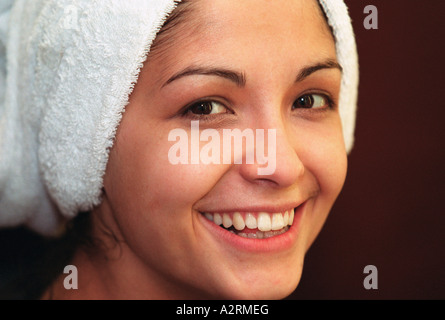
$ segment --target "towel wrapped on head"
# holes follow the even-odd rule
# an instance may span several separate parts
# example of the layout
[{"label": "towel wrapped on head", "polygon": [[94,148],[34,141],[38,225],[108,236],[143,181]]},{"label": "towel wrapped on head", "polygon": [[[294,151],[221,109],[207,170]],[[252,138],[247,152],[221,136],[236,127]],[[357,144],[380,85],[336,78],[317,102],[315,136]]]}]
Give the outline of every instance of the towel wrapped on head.
[{"label": "towel wrapped on head", "polygon": [[[76,0],[3,0],[0,6],[0,226],[13,226],[24,224],[44,235],[54,235],[65,221],[74,217],[78,212],[90,210],[101,202],[101,192],[109,151],[113,144],[114,135],[153,40],[166,19],[180,1],[168,0]],[[353,145],[358,81],[358,61],[353,31],[347,9],[342,0],[319,0],[334,34],[338,60],[343,69],[340,97],[340,110],[346,147],[349,153]]]}]

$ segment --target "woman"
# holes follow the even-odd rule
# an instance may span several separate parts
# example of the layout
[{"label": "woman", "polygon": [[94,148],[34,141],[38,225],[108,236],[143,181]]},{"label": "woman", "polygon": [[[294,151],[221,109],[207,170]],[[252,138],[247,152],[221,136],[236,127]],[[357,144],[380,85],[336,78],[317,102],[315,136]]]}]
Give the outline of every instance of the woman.
[{"label": "woman", "polygon": [[[11,179],[2,189],[4,206],[12,209],[3,214],[4,225],[22,222],[44,234],[52,233],[81,211],[92,211],[87,215],[93,247],[77,247],[70,262],[78,271],[78,290],[66,290],[63,272],[45,291],[43,298],[66,299],[193,299],[198,298],[278,299],[288,296],[299,283],[305,254],[319,232],[345,181],[347,162],[346,156],[351,147],[355,107],[357,72],[354,41],[346,9],[341,1],[288,0],[283,1],[191,0],[176,4],[172,1],[99,2],[37,1],[30,5],[16,0],[11,11],[8,53],[8,83],[2,135],[5,157],[1,180]],[[220,138],[227,133],[242,132],[245,142],[224,161],[223,154],[234,141],[224,145]],[[29,145],[25,155],[7,149],[13,145]],[[273,169],[261,174],[266,156]],[[29,21],[19,29],[11,21],[19,19]],[[24,108],[16,116],[9,103]],[[205,154],[216,161],[201,161]],[[15,126],[23,124],[21,136]],[[326,15],[334,31],[335,38],[326,20]],[[10,88],[18,82],[20,90]],[[201,157],[193,160],[193,151]],[[251,132],[253,140],[245,137]]]}]

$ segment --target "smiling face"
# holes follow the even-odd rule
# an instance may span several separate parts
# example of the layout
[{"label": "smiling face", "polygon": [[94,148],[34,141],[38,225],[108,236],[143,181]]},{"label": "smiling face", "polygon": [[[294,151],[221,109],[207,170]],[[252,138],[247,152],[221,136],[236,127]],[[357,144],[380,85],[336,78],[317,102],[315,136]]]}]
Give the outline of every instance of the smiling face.
[{"label": "smiling face", "polygon": [[[93,215],[96,222],[102,220],[121,240],[123,264],[117,264],[113,270],[128,280],[138,274],[137,291],[148,297],[169,298],[239,298],[243,299],[282,298],[290,294],[299,283],[305,253],[319,232],[343,185],[346,173],[346,155],[337,103],[340,88],[341,72],[336,60],[335,43],[316,1],[216,0],[196,0],[187,5],[185,16],[168,34],[169,39],[158,46],[145,64],[117,132],[104,180],[104,199]],[[175,129],[182,129],[191,137],[192,120],[199,120],[200,130],[215,129],[222,138],[224,129],[276,130],[276,168],[272,174],[258,175],[258,168],[265,166],[257,163],[193,164],[172,164],[167,154],[175,142],[169,141],[169,133]],[[201,149],[207,144],[201,141]]]}]

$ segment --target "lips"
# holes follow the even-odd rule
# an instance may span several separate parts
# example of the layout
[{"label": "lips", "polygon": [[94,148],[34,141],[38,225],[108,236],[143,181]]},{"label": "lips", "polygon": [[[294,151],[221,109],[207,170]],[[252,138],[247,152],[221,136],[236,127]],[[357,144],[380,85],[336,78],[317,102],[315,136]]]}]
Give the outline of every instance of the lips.
[{"label": "lips", "polygon": [[241,237],[253,239],[262,239],[269,238],[280,235],[288,231],[294,220],[294,208],[280,212],[242,212],[220,213],[213,213],[205,212],[201,213],[206,217],[206,219],[223,228]]}]

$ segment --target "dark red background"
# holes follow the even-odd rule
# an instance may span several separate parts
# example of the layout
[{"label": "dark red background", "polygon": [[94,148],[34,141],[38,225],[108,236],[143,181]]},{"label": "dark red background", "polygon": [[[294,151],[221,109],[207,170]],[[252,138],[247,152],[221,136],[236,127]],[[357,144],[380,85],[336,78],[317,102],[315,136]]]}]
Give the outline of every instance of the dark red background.
[{"label": "dark red background", "polygon": [[[445,57],[444,53],[445,31],[445,2],[438,0],[345,0],[350,10],[357,39],[360,63],[360,84],[356,139],[354,148],[349,158],[349,169],[346,184],[330,215],[319,237],[307,254],[302,279],[298,288],[289,298],[302,299],[445,299],[445,128]],[[378,10],[378,30],[366,30],[363,25],[365,5],[374,4]],[[378,270],[378,290],[365,290],[363,285],[365,265],[375,265]]]}]

